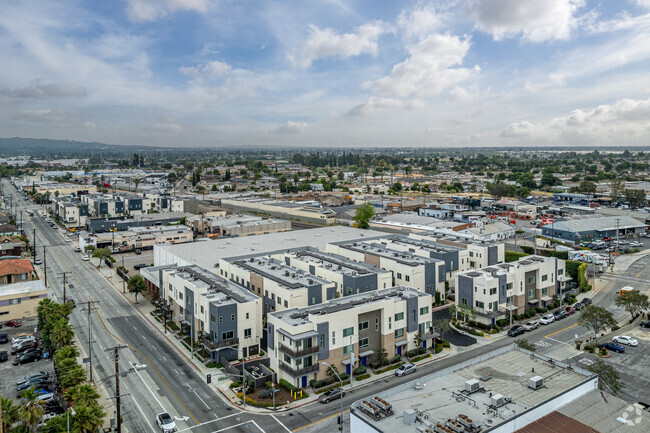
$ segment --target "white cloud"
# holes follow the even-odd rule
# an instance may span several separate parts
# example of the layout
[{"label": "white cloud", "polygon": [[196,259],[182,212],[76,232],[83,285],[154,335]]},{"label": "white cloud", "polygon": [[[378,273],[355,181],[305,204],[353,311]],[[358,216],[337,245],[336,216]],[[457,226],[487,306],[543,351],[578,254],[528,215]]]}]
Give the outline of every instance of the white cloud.
[{"label": "white cloud", "polygon": [[404,101],[400,99],[388,98],[378,98],[372,97],[366,102],[356,106],[349,110],[347,114],[349,116],[355,116],[372,114],[384,108],[399,108],[414,109],[422,107],[423,105],[422,101],[416,100]]},{"label": "white cloud", "polygon": [[55,109],[34,109],[32,110],[23,110],[12,113],[10,117],[16,120],[34,123],[55,124],[58,126],[64,126],[82,128],[94,128],[95,124],[91,122],[80,119],[75,112],[69,110]]},{"label": "white cloud", "polygon": [[129,19],[136,22],[144,22],[153,21],[178,11],[190,11],[202,14],[206,14],[210,6],[213,1],[209,0],[127,0],[126,12]]},{"label": "white cloud", "polygon": [[195,85],[205,87],[207,92],[220,98],[228,98],[237,96],[244,97],[252,97],[256,95],[256,86],[258,82],[251,71],[242,69],[234,68],[230,65],[226,63],[218,61],[213,61],[206,63],[191,67],[182,67],[179,69],[182,74],[190,78],[191,82]]},{"label": "white cloud", "polygon": [[474,0],[467,7],[468,14],[475,22],[476,28],[491,35],[496,40],[514,37],[520,35],[526,40],[533,42],[539,42],[558,39],[563,40],[568,39],[572,31],[578,24],[580,18],[576,16],[579,9],[585,4],[585,0]]},{"label": "white cloud", "polygon": [[635,3],[639,6],[643,7],[650,8],[650,0],[635,0]]},{"label": "white cloud", "polygon": [[304,122],[300,122],[288,121],[288,122],[270,131],[270,132],[278,134],[298,134],[304,131],[308,128],[308,124]]},{"label": "white cloud", "polygon": [[377,41],[380,36],[388,30],[382,21],[377,21],[359,26],[356,33],[337,34],[335,30],[330,28],[320,29],[314,25],[310,25],[310,35],[300,48],[297,55],[290,55],[289,58],[296,61],[303,67],[308,67],[317,59],[328,57],[337,57],[346,58],[363,54],[367,54],[376,55],[378,50]]},{"label": "white cloud", "polygon": [[201,83],[205,80],[215,79],[220,79],[230,75],[233,71],[232,66],[226,63],[218,61],[212,61],[210,62],[193,67],[181,67],[180,72],[189,77],[196,83]]},{"label": "white cloud", "polygon": [[404,33],[408,37],[414,36],[419,37],[425,36],[443,27],[442,17],[436,13],[435,8],[431,5],[424,5],[426,6],[415,8],[408,12],[404,10],[400,14],[397,21],[397,25]]},{"label": "white cloud", "polygon": [[179,133],[183,131],[183,127],[172,117],[161,117],[156,121],[148,125],[146,125],[143,129],[147,131],[155,132],[170,133]]},{"label": "white cloud", "polygon": [[15,98],[51,99],[55,98],[72,97],[83,97],[87,96],[87,92],[84,87],[70,84],[41,84],[40,80],[36,80],[29,85],[24,87],[11,87],[0,90],[0,94]]},{"label": "white cloud", "polygon": [[393,66],[390,75],[371,82],[365,83],[365,87],[370,88],[376,94],[394,97],[429,96],[435,95],[467,79],[480,70],[477,65],[472,69],[455,67],[461,65],[471,45],[468,38],[463,39],[449,34],[433,34],[408,49],[408,56],[406,60]]},{"label": "white cloud", "polygon": [[516,137],[523,137],[531,135],[536,126],[526,121],[519,122],[513,123],[507,126],[501,131],[500,136],[503,137],[513,138]]}]

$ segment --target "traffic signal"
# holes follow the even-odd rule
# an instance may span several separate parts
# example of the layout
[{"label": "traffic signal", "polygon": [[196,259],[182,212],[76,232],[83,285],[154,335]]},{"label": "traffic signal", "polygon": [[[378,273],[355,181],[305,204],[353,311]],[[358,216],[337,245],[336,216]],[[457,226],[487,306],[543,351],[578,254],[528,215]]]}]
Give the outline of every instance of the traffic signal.
[{"label": "traffic signal", "polygon": [[211,382],[211,374],[207,374],[207,384],[210,384]]},{"label": "traffic signal", "polygon": [[337,424],[341,425],[342,423],[342,417],[339,415],[337,418]]}]

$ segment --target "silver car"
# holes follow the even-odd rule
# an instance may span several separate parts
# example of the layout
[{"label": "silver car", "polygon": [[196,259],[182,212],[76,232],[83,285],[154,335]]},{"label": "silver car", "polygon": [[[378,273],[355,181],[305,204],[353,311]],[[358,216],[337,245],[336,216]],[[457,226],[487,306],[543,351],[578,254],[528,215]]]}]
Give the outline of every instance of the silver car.
[{"label": "silver car", "polygon": [[415,372],[417,367],[413,364],[409,363],[404,363],[406,364],[403,364],[395,370],[395,375],[399,377],[407,375]]}]

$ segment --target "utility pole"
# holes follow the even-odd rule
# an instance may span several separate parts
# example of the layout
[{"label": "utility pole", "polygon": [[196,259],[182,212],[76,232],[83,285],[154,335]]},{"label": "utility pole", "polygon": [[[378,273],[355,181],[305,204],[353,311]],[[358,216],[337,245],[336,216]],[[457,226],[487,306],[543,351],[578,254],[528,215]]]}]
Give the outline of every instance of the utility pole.
[{"label": "utility pole", "polygon": [[[123,288],[123,293],[125,293],[125,278],[123,278],[127,275],[123,274],[122,278]],[[124,254],[122,254],[122,272],[126,271],[125,270],[124,263]]]},{"label": "utility pole", "polygon": [[67,287],[66,282],[66,277],[69,272],[63,271],[65,272],[63,272],[58,273],[63,275],[63,302],[66,303],[67,301],[66,291]]},{"label": "utility pole", "polygon": [[119,350],[127,348],[129,346],[124,345],[120,346],[117,346],[110,348],[105,349],[105,351],[113,351],[114,355],[115,369],[115,388],[116,410],[116,432],[121,433],[121,405],[120,401],[119,372]]},{"label": "utility pole", "polygon": [[47,270],[46,251],[46,247],[44,244],[43,249],[43,254],[44,280],[45,285],[47,288]]},{"label": "utility pole", "polygon": [[[88,323],[88,354],[89,360],[90,382],[93,382],[92,359],[92,340],[91,315],[92,309],[95,308],[95,304],[101,301],[94,301],[90,300],[87,301]],[[92,307],[91,309],[91,305],[92,303]]]},{"label": "utility pole", "polygon": [[33,231],[33,252],[33,261],[37,260],[36,259],[36,245],[37,247],[36,238],[36,228],[34,228]]}]

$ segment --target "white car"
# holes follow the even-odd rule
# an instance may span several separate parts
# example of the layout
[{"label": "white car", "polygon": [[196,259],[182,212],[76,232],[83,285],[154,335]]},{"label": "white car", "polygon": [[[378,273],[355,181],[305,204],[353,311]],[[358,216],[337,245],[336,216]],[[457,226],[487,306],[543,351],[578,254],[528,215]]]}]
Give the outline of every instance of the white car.
[{"label": "white car", "polygon": [[404,363],[406,364],[403,364],[395,370],[395,375],[399,377],[407,375],[415,372],[417,367],[413,364],[409,363]]},{"label": "white car", "polygon": [[633,347],[638,345],[638,340],[635,339],[629,336],[616,336],[612,338],[613,342],[630,346],[634,346]]},{"label": "white car", "polygon": [[533,321],[526,322],[523,326],[526,332],[527,331],[531,331],[538,328],[539,322],[537,321],[531,320]]},{"label": "white car", "polygon": [[83,255],[82,258],[83,261],[89,261],[90,259],[87,255]]},{"label": "white car", "polygon": [[12,345],[18,344],[27,341],[35,341],[36,339],[36,337],[35,336],[25,335],[24,336],[20,336],[12,338]]},{"label": "white car", "polygon": [[546,325],[552,323],[555,319],[554,315],[552,314],[546,314],[540,319],[540,323],[544,325]]},{"label": "white car", "polygon": [[172,417],[166,412],[163,412],[156,415],[156,421],[158,426],[163,433],[168,433],[177,432],[178,430],[174,421]]}]

